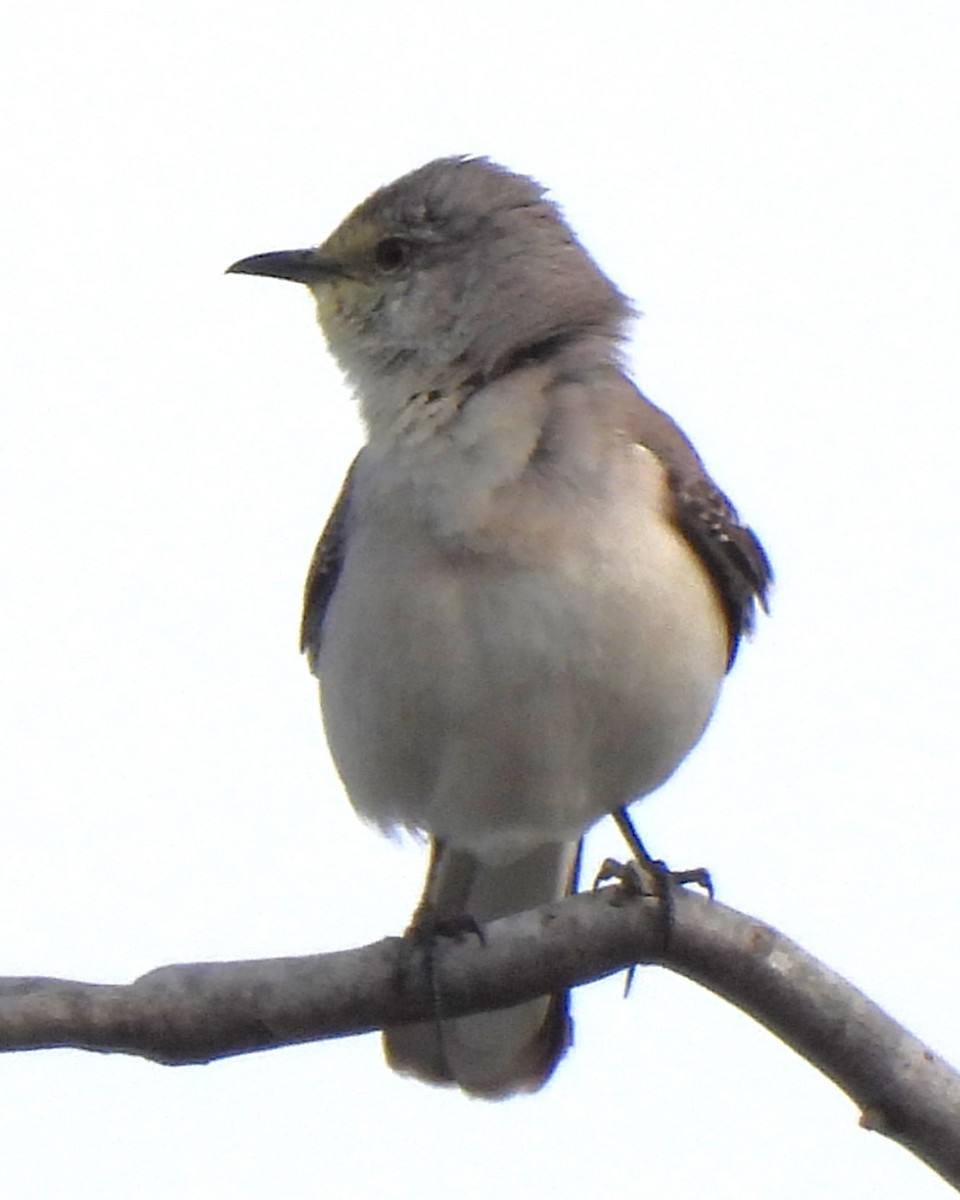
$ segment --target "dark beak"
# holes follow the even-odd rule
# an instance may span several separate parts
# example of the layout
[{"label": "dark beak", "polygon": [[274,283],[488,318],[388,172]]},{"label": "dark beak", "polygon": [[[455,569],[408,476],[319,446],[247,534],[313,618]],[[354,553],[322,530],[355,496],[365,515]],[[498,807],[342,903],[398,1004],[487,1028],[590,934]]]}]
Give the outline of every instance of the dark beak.
[{"label": "dark beak", "polygon": [[227,268],[227,273],[267,276],[308,284],[343,274],[342,269],[333,259],[323,257],[314,249],[270,252],[241,259]]}]

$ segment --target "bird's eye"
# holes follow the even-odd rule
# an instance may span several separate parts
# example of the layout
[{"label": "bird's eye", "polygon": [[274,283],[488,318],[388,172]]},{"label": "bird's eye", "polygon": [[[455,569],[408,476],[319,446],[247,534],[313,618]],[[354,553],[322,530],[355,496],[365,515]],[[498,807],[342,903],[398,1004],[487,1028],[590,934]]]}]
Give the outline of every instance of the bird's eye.
[{"label": "bird's eye", "polygon": [[378,268],[388,272],[397,270],[409,261],[411,249],[409,242],[402,238],[392,236],[384,238],[377,243],[374,249],[374,260]]}]

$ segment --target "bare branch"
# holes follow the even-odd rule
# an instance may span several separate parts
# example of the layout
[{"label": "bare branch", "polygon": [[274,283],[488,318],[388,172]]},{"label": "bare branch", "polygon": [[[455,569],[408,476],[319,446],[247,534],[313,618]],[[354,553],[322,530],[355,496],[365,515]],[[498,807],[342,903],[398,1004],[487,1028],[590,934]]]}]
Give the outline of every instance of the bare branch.
[{"label": "bare branch", "polygon": [[434,996],[442,996],[444,1017],[490,1009],[605,976],[636,963],[659,963],[697,981],[754,1017],[829,1077],[861,1107],[863,1126],[891,1137],[960,1188],[960,1076],[862,994],[771,927],[699,895],[679,890],[673,894],[668,939],[661,902],[610,887],[490,923],[481,939],[442,940],[429,948],[394,938],[349,951],[300,958],[165,966],[127,985],[104,985],[40,978],[0,979],[0,1050],[68,1047],[134,1054],[169,1064],[204,1062],[230,1055],[366,1031],[437,1015]]}]

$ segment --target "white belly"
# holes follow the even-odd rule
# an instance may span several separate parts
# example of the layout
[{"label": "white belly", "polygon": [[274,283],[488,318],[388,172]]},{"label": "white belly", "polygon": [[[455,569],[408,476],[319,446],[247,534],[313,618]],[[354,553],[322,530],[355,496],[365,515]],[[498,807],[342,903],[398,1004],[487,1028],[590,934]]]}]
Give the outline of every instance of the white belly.
[{"label": "white belly", "polygon": [[655,788],[667,778],[699,738],[713,709],[726,664],[726,629],[711,586],[695,555],[671,526],[649,510],[605,522],[603,536],[578,537],[576,529],[565,526],[566,550],[543,561],[497,568],[494,555],[449,555],[425,538],[399,538],[368,530],[354,537],[327,615],[317,669],[329,746],[352,802],[361,815],[385,828],[400,826],[427,831],[492,860],[508,858],[544,841],[574,839],[593,821]]}]

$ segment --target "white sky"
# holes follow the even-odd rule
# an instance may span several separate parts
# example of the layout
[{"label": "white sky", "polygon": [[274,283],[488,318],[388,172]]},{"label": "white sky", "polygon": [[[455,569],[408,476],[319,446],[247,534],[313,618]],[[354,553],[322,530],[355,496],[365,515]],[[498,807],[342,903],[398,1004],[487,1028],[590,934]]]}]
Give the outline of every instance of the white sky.
[{"label": "white sky", "polygon": [[[372,188],[440,153],[483,152],[550,185],[587,245],[644,312],[632,352],[639,384],[688,428],[720,482],[767,542],[779,575],[774,612],[738,662],[709,735],[675,779],[637,813],[644,837],[676,866],[711,866],[722,899],[775,924],[857,983],[949,1059],[960,1061],[957,627],[946,601],[957,592],[960,12],[954,2],[633,0],[616,3],[440,3],[49,0],[8,13],[0,46],[3,432],[0,459],[2,835],[0,971],[121,982],[164,962],[309,953],[367,942],[403,928],[421,885],[420,851],[384,841],[354,818],[326,757],[313,685],[294,648],[301,582],[316,535],[360,436],[354,412],[317,333],[307,295],[291,285],[221,275],[240,255],[318,242]],[[953,1193],[905,1152],[857,1129],[855,1108],[772,1036],[694,985],[649,969],[624,1003],[619,979],[577,993],[578,1044],[545,1093],[492,1106],[393,1077],[370,1036],[185,1069],[68,1051],[6,1057],[0,1091],[0,1191],[44,1197],[445,1197],[629,1195],[926,1200]],[[591,839],[588,863],[617,847],[609,831]]]}]

